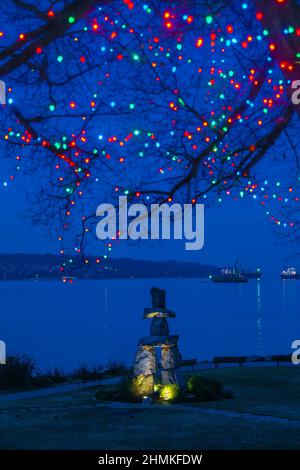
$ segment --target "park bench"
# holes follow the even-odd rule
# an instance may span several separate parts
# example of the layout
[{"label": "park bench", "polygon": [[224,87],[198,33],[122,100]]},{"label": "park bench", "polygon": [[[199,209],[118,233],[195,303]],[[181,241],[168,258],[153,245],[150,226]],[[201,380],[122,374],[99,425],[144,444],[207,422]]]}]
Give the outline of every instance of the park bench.
[{"label": "park bench", "polygon": [[272,355],[271,358],[273,362],[276,362],[276,365],[279,366],[281,362],[282,363],[291,363],[291,355]]},{"label": "park bench", "polygon": [[236,357],[224,356],[226,357],[215,357],[213,360],[213,362],[215,366],[215,368],[218,368],[220,364],[238,364],[241,368],[247,362],[247,358],[246,356],[242,356]]},{"label": "park bench", "polygon": [[181,360],[179,364],[180,367],[191,367],[192,371],[194,368],[194,367],[197,363],[197,359],[190,359],[186,360]]}]

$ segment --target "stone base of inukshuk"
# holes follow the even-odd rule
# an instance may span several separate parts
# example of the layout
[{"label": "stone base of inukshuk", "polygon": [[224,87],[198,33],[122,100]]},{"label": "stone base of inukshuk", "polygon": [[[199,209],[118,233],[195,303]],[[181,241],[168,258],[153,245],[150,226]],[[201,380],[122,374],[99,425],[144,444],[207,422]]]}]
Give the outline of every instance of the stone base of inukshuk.
[{"label": "stone base of inukshuk", "polygon": [[155,379],[156,363],[156,359],[155,355],[154,348],[147,346],[139,346],[135,359],[133,370],[134,380],[134,391],[136,395],[145,396],[153,393]]},{"label": "stone base of inukshuk", "polygon": [[177,371],[179,363],[180,358],[180,354],[177,346],[163,346],[161,349],[161,380],[163,385],[168,384],[179,384],[178,371]]}]

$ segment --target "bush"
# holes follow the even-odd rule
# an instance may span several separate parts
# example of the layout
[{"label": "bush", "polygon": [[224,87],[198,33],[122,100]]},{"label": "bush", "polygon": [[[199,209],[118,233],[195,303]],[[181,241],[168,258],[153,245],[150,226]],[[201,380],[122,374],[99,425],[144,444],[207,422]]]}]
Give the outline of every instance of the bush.
[{"label": "bush", "polygon": [[6,390],[9,389],[25,389],[32,385],[36,376],[37,372],[36,366],[34,360],[28,356],[24,355],[7,357],[7,363],[0,368],[0,389]]},{"label": "bush", "polygon": [[223,396],[223,388],[222,384],[216,381],[209,379],[207,379],[201,376],[192,376],[188,381],[188,391],[194,395],[198,401],[207,401],[219,399]]},{"label": "bush", "polygon": [[63,370],[58,368],[59,367],[55,367],[54,369],[47,372],[46,375],[52,382],[52,383],[57,384],[62,383],[67,381],[69,377]]},{"label": "bush", "polygon": [[116,376],[123,374],[124,374],[125,370],[125,365],[123,362],[117,361],[112,361],[108,363],[107,366],[103,372],[103,375]]},{"label": "bush", "polygon": [[136,397],[134,393],[133,380],[133,379],[126,377],[118,384],[116,389],[115,394],[116,399],[127,401],[136,401]]},{"label": "bush", "polygon": [[86,382],[90,380],[94,380],[101,379],[102,377],[102,366],[99,365],[93,368],[89,368],[87,365],[83,364],[80,367],[73,372],[72,377],[74,379],[81,380],[82,382]]},{"label": "bush", "polygon": [[51,378],[45,375],[39,375],[35,377],[34,377],[31,384],[32,384],[32,387],[37,388],[42,388],[51,387],[51,385],[53,385]]},{"label": "bush", "polygon": [[160,390],[162,386],[162,384],[158,382],[156,383],[155,383],[153,388],[154,392],[154,393],[158,393]]},{"label": "bush", "polygon": [[108,388],[103,388],[98,391],[95,396],[97,400],[106,401],[116,401],[135,402],[140,401],[135,394],[134,391],[133,379],[126,377],[119,383],[118,383],[114,389]]},{"label": "bush", "polygon": [[179,397],[180,393],[180,389],[179,385],[175,384],[165,384],[160,387],[159,392],[159,396],[160,400],[167,401],[172,401],[176,400]]},{"label": "bush", "polygon": [[235,398],[235,394],[234,394],[233,390],[230,389],[226,387],[224,387],[223,390],[222,398],[226,399],[230,399]]}]

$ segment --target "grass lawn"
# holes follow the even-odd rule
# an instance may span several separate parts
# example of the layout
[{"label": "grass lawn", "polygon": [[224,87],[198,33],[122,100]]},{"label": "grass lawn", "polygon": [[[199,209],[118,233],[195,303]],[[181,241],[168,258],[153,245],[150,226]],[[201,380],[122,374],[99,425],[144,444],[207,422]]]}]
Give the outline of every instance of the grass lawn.
[{"label": "grass lawn", "polygon": [[206,406],[237,411],[295,419],[300,419],[300,367],[277,367],[255,368],[247,368],[227,368],[202,371],[200,374],[206,377],[218,380],[224,385],[232,389],[235,394],[235,399],[231,400],[223,400],[219,402],[208,402],[200,404],[200,406]]},{"label": "grass lawn", "polygon": [[[0,404],[0,449],[142,449],[300,449],[300,368],[277,368],[231,368],[203,371],[201,375],[219,380],[235,392],[236,398],[229,400],[196,404],[194,408],[190,405],[181,405],[180,411],[172,405],[163,405],[146,408],[116,408],[97,406],[98,402],[94,398],[95,391],[100,388],[86,389],[69,393]],[[255,415],[274,416],[275,420],[265,419],[261,416],[235,415],[230,411],[251,413]],[[214,413],[206,408],[212,408],[222,412]],[[282,420],[275,417],[288,419]]]}]

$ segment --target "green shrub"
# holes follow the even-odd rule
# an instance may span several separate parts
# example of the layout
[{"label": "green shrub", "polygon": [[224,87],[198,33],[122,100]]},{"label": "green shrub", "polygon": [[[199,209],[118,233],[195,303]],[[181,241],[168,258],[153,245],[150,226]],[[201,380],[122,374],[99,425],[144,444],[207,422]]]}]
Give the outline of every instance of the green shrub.
[{"label": "green shrub", "polygon": [[216,381],[199,376],[192,376],[188,381],[187,388],[188,386],[188,391],[194,395],[198,401],[206,401],[215,400],[221,398],[223,394],[223,388],[222,384]]},{"label": "green shrub", "polygon": [[158,382],[156,383],[155,383],[153,388],[154,392],[154,393],[158,393],[160,390],[162,386],[162,384]]},{"label": "green shrub", "polygon": [[179,396],[180,392],[180,388],[179,385],[175,384],[166,384],[161,386],[159,392],[159,396],[160,400],[167,401],[172,401],[176,400]]},{"label": "green shrub", "polygon": [[37,388],[42,388],[51,387],[51,385],[53,385],[51,378],[45,375],[39,375],[35,377],[34,377],[32,381],[32,387]]},{"label": "green shrub", "polygon": [[63,370],[55,366],[53,370],[49,370],[45,375],[51,380],[53,384],[57,384],[62,383],[67,381],[69,377]]},{"label": "green shrub", "polygon": [[33,359],[26,355],[7,357],[7,363],[0,368],[0,389],[6,390],[7,389],[25,389],[31,386],[37,373],[36,365]]},{"label": "green shrub", "polygon": [[230,399],[235,398],[235,394],[234,394],[233,390],[230,389],[226,387],[226,389],[224,386],[223,391],[222,398],[226,399]]},{"label": "green shrub", "polygon": [[133,379],[132,378],[124,377],[118,384],[116,389],[115,394],[116,399],[118,399],[126,401],[136,401],[136,397],[134,393]]},{"label": "green shrub", "polygon": [[90,368],[85,364],[84,363],[79,366],[79,368],[75,369],[72,375],[72,378],[77,380],[81,380],[82,382],[86,382],[92,380],[98,380],[102,378],[102,371],[103,369],[101,365],[97,365],[96,367]]},{"label": "green shrub", "polygon": [[134,394],[134,386],[132,378],[125,377],[113,388],[108,387],[102,388],[95,395],[96,399],[103,401],[116,401],[135,402],[139,401],[138,397]]},{"label": "green shrub", "polygon": [[103,372],[103,375],[116,376],[121,375],[125,373],[126,368],[124,363],[119,361],[113,361],[109,362]]}]

